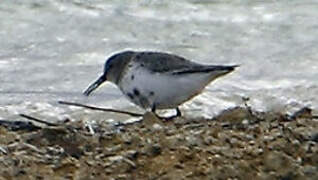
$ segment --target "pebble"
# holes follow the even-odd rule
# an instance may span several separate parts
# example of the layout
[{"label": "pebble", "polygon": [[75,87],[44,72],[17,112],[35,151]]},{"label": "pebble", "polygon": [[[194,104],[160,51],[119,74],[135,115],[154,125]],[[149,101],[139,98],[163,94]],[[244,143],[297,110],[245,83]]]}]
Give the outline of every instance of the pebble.
[{"label": "pebble", "polygon": [[163,128],[160,124],[157,123],[153,124],[152,128],[154,129],[152,130],[158,131],[163,129],[161,128]]},{"label": "pebble", "polygon": [[135,150],[128,150],[127,152],[126,150],[125,156],[130,159],[133,160],[137,159],[139,154],[139,152]]},{"label": "pebble", "polygon": [[264,141],[273,141],[275,138],[272,136],[266,135],[263,137]]},{"label": "pebble", "polygon": [[111,156],[107,158],[112,162],[118,162],[124,159],[124,157],[120,155],[115,155],[117,156]]},{"label": "pebble", "polygon": [[243,126],[244,125],[248,125],[249,124],[249,120],[245,119],[242,121]]},{"label": "pebble", "polygon": [[162,151],[162,149],[160,145],[158,144],[153,144],[155,145],[151,145],[149,149],[149,155],[154,156],[160,155]]}]

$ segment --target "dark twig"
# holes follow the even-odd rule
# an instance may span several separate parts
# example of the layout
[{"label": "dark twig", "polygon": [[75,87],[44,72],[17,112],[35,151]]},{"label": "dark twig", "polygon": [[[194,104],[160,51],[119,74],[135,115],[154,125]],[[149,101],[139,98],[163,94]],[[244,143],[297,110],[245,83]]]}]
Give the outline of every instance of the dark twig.
[{"label": "dark twig", "polygon": [[253,112],[251,108],[247,103],[250,99],[248,98],[250,97],[242,97],[242,99],[244,103],[244,104],[251,116],[254,116]]},{"label": "dark twig", "polygon": [[135,117],[141,117],[144,115],[142,114],[136,113],[125,111],[111,109],[105,108],[96,107],[82,104],[78,103],[69,102],[63,101],[58,101],[59,104],[74,106],[76,106],[86,108],[93,110],[103,111],[110,112],[119,113],[129,115]]},{"label": "dark twig", "polygon": [[251,107],[251,106],[248,105],[248,101],[251,99],[248,97],[242,97],[242,101],[243,101],[246,108],[248,112],[253,120],[253,123],[256,123],[262,120],[262,118],[260,117],[255,113],[253,111]]},{"label": "dark twig", "polygon": [[45,124],[49,126],[58,126],[58,124],[48,122],[34,117],[32,117],[28,115],[23,114],[19,114],[20,116],[30,120],[35,121],[40,123]]}]

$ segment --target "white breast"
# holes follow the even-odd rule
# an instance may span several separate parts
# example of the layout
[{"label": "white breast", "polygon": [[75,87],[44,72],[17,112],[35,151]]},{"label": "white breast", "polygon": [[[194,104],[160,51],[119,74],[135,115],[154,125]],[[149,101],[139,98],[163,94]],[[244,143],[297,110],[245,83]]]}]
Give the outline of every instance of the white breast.
[{"label": "white breast", "polygon": [[173,75],[165,73],[154,73],[149,71],[144,68],[138,67],[133,67],[125,73],[118,85],[122,92],[134,103],[145,109],[150,108],[155,104],[156,108],[161,109],[171,108],[175,108],[179,105],[201,92],[202,89],[210,82],[211,78],[211,74],[207,73],[197,73],[177,75]]}]

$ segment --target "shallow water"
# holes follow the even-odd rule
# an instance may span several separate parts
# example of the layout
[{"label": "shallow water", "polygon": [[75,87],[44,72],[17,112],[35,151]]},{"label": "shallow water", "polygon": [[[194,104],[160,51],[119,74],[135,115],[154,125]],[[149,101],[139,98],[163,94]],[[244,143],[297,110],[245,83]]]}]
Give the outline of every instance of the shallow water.
[{"label": "shallow water", "polygon": [[101,118],[110,120],[125,119],[127,117],[106,113],[98,113],[78,108],[67,107],[57,104],[58,99],[142,112],[124,98],[115,86],[108,84],[101,88],[88,98],[82,95],[82,91],[101,73],[105,59],[112,54],[127,49],[165,51],[177,54],[201,63],[218,64],[240,64],[241,66],[237,71],[209,85],[204,93],[181,107],[186,116],[205,116],[210,117],[229,107],[243,104],[241,98],[249,96],[252,107],[256,109],[289,112],[301,106],[308,106],[314,109],[318,108],[318,38],[318,2],[313,0],[295,1],[284,0],[280,1],[217,1],[199,1],[195,0],[171,1],[103,1],[99,0],[85,1],[29,0],[31,1],[7,1],[0,4],[0,119],[18,119],[17,113],[26,113],[52,120],[70,117],[81,119],[97,120]]}]

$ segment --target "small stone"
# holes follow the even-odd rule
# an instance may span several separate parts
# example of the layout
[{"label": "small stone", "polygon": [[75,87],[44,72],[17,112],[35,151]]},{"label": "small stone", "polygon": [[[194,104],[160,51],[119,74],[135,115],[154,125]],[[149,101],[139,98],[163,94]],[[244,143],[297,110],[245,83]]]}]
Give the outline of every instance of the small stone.
[{"label": "small stone", "polygon": [[263,154],[264,150],[261,148],[257,148],[257,149],[253,151],[253,155],[256,156]]},{"label": "small stone", "polygon": [[7,154],[7,150],[3,147],[0,146],[0,152],[4,154]]},{"label": "small stone", "polygon": [[296,145],[300,145],[300,141],[296,139],[295,138],[292,142],[292,144]]},{"label": "small stone", "polygon": [[190,135],[186,137],[185,140],[187,141],[188,145],[193,146],[198,146],[200,142],[199,142],[198,138],[192,135]]},{"label": "small stone", "polygon": [[184,165],[180,163],[178,163],[174,165],[175,168],[180,169],[184,169]]},{"label": "small stone", "polygon": [[161,149],[160,145],[156,144],[154,145],[152,145],[149,149],[149,151],[150,155],[155,156],[160,155],[162,151],[162,147]]},{"label": "small stone", "polygon": [[123,161],[124,161],[130,165],[131,167],[136,168],[136,164],[132,161],[126,158],[124,158]]},{"label": "small stone", "polygon": [[243,125],[248,125],[249,123],[250,122],[246,119],[245,118],[242,122]]},{"label": "small stone", "polygon": [[108,158],[110,161],[115,162],[121,161],[124,157],[119,155],[115,156],[108,157]]},{"label": "small stone", "polygon": [[272,136],[265,135],[263,138],[265,141],[273,141],[275,138]]},{"label": "small stone", "polygon": [[153,124],[152,128],[153,126],[153,130],[157,131],[162,129],[163,128],[160,124],[156,123],[154,124]]},{"label": "small stone", "polygon": [[236,145],[238,143],[238,139],[236,138],[232,138],[231,137],[230,142],[232,145]]},{"label": "small stone", "polygon": [[211,145],[213,142],[213,137],[209,136],[205,137],[203,139],[204,144],[207,145]]},{"label": "small stone", "polygon": [[254,136],[253,136],[249,134],[247,134],[246,136],[245,134],[245,138],[248,140],[254,140],[255,139]]},{"label": "small stone", "polygon": [[253,141],[249,141],[250,146],[251,145],[255,145],[255,141],[251,140]]},{"label": "small stone", "polygon": [[127,158],[132,160],[137,159],[139,153],[137,152],[139,151],[134,150],[130,150],[126,152],[126,156]]}]

